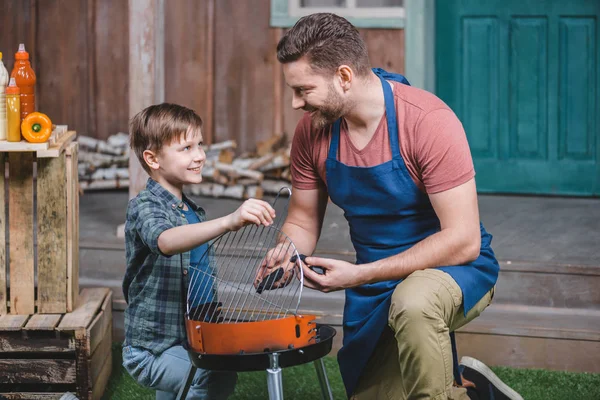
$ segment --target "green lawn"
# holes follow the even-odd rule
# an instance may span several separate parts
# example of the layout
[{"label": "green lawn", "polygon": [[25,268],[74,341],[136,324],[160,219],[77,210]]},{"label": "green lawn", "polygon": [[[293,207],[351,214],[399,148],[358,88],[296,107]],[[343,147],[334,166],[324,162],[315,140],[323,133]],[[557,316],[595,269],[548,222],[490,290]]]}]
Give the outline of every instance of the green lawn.
[{"label": "green lawn", "polygon": [[[525,400],[600,400],[600,374],[573,373],[526,369],[517,369],[501,367],[492,368],[499,377],[523,396]],[[154,399],[154,392],[140,386],[130,378],[121,366],[121,360],[120,345],[115,344],[113,351],[113,372],[108,386],[103,399],[148,400]],[[320,393],[316,374],[312,363],[283,370],[283,376],[284,396],[286,400],[301,399],[320,399]],[[240,373],[235,393],[231,400],[263,400],[268,398],[265,372]],[[335,399],[345,399],[343,387],[336,360],[328,356],[325,360]]]}]

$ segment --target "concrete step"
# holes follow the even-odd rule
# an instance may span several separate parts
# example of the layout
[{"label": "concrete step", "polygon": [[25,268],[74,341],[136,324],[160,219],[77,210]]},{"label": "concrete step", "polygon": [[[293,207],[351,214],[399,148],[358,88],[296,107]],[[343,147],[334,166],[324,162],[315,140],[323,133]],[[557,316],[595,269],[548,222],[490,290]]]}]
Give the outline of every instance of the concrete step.
[{"label": "concrete step", "polygon": [[459,330],[457,336],[458,351],[462,355],[467,355],[480,359],[489,365],[498,365],[514,367],[531,368],[600,373],[600,311],[591,310],[493,304],[477,318]]},{"label": "concrete step", "polygon": [[[547,307],[568,308],[578,308],[594,310],[600,310],[600,282],[600,261],[595,265],[582,265],[554,264],[545,262],[500,261],[500,272],[495,295],[494,303]],[[319,247],[315,255],[341,259],[351,262],[355,262],[355,253],[348,251],[329,251]]]},{"label": "concrete step", "polygon": [[532,262],[500,262],[501,269],[494,302],[506,304],[561,308],[577,308],[600,311],[600,265],[569,265]]}]

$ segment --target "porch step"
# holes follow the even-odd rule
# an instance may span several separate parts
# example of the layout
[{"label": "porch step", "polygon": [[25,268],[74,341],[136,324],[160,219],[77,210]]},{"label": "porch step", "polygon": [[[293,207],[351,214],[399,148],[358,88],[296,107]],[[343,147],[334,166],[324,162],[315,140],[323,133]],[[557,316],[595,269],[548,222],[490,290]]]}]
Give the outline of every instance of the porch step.
[{"label": "porch step", "polygon": [[494,303],[563,308],[579,308],[600,311],[600,291],[596,288],[600,287],[600,265],[570,265],[533,262],[500,262],[500,271]]},{"label": "porch step", "polygon": [[592,310],[492,304],[475,320],[458,330],[457,337],[458,352],[462,355],[467,355],[480,359],[489,365],[531,368],[600,373],[600,311]]}]

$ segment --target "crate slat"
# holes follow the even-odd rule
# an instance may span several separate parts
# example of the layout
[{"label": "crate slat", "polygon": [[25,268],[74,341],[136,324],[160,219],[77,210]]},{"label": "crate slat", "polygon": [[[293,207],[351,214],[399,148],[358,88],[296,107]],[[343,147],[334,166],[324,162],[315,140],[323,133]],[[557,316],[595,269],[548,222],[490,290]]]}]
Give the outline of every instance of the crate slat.
[{"label": "crate slat", "polygon": [[37,159],[37,213],[38,221],[45,221],[37,224],[37,240],[38,246],[37,257],[38,279],[38,313],[65,313],[67,309],[67,214],[66,157]]},{"label": "crate slat", "polygon": [[107,355],[106,360],[98,377],[92,386],[92,393],[90,397],[93,400],[100,400],[105,390],[112,372],[112,362],[113,360],[112,351],[109,351]]},{"label": "crate slat", "polygon": [[[23,354],[27,353],[31,354],[35,353],[39,354],[50,353],[75,353],[75,342],[74,337],[65,335],[57,335],[57,331],[37,331],[3,331],[0,335],[0,353],[19,353]],[[7,354],[2,354],[4,358]]]},{"label": "crate slat", "polygon": [[24,392],[19,393],[0,393],[0,395],[9,400],[59,400],[65,393],[42,393]]},{"label": "crate slat", "polygon": [[0,315],[3,315],[7,313],[7,282],[6,267],[7,263],[6,250],[6,233],[5,235],[7,220],[5,190],[5,170],[6,156],[4,153],[0,153]]},{"label": "crate slat", "polygon": [[65,314],[57,329],[60,330],[75,330],[87,327],[95,317],[98,310],[99,310],[110,290],[107,288],[85,288],[80,295],[80,303],[77,309],[70,313]]},{"label": "crate slat", "polygon": [[101,310],[93,322],[89,325],[87,337],[89,341],[86,345],[88,348],[90,354],[94,354],[98,345],[104,337],[109,325],[112,324],[112,290],[106,297],[101,306]]},{"label": "crate slat", "polygon": [[29,318],[29,315],[11,315],[7,314],[7,315],[0,316],[0,331],[17,331],[21,329]]},{"label": "crate slat", "polygon": [[33,227],[33,153],[9,153],[9,204],[10,280],[11,289],[10,294],[11,314],[31,314],[35,313],[34,292],[34,262]]},{"label": "crate slat", "polygon": [[81,400],[101,400],[112,370],[112,292],[107,288],[82,290],[79,307],[71,313],[61,314],[7,315],[0,318],[0,325],[4,320],[4,325],[11,326],[10,330],[0,328],[0,394],[12,399],[51,399],[56,393],[40,393],[40,385],[48,385],[47,390],[57,392],[58,388],[71,391]]},{"label": "crate slat", "polygon": [[5,384],[13,384],[17,383],[22,384],[34,383],[55,384],[68,384],[76,382],[76,364],[75,360],[63,359],[0,359],[0,369],[3,373],[0,376],[0,383]]},{"label": "crate slat", "polygon": [[62,317],[62,314],[35,314],[31,316],[24,329],[29,330],[54,330],[57,325]]},{"label": "crate slat", "polygon": [[60,137],[60,139],[54,144],[50,145],[47,149],[43,150],[37,150],[36,154],[38,158],[58,157],[61,153],[74,139],[76,135],[76,131],[69,131]]},{"label": "crate slat", "polygon": [[101,340],[95,351],[91,356],[88,362],[89,362],[88,387],[93,387],[94,383],[98,380],[109,354],[111,354],[112,342],[112,335],[107,331],[112,329],[112,321],[106,328],[100,337]]},{"label": "crate slat", "polygon": [[78,164],[78,143],[75,142],[70,144],[65,150],[67,159],[66,163],[67,177],[67,312],[73,311],[77,306],[79,291],[79,196],[78,173],[77,162]]},{"label": "crate slat", "polygon": [[9,142],[4,140],[0,142],[0,152],[38,152],[36,151],[46,150],[50,147],[48,142],[40,143],[31,143],[24,140],[19,141],[21,142]]}]

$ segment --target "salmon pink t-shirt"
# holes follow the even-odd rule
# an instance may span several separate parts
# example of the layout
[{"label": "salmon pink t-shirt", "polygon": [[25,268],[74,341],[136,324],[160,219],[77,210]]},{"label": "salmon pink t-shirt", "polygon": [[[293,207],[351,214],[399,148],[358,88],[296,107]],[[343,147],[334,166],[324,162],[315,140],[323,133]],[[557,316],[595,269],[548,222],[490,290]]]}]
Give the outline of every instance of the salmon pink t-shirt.
[{"label": "salmon pink t-shirt", "polygon": [[[400,147],[400,151],[412,179],[419,189],[429,194],[442,192],[463,184],[473,178],[475,174],[472,160],[464,129],[455,114],[444,102],[434,95],[423,90],[396,82],[392,82],[397,116]],[[317,131],[311,127],[310,114],[306,112],[297,126],[293,140],[291,152],[291,171],[293,187],[299,189],[314,189],[327,186],[325,167],[330,141],[331,125]],[[342,119],[338,157],[338,161],[348,166],[369,167],[378,165],[391,160],[392,156],[387,128],[387,120],[384,114],[373,136],[367,145],[361,149],[356,148],[349,138],[346,122]]]}]

